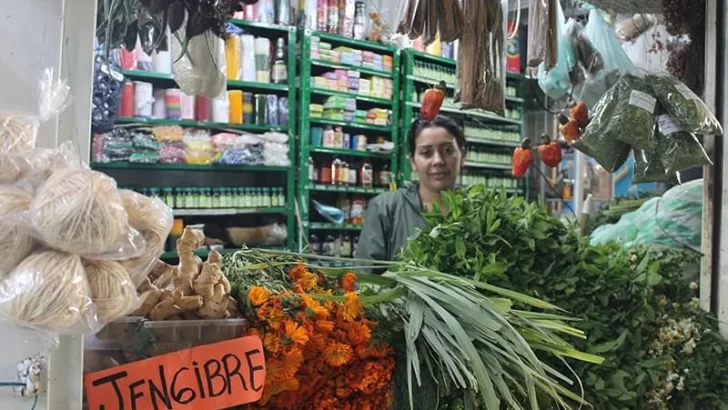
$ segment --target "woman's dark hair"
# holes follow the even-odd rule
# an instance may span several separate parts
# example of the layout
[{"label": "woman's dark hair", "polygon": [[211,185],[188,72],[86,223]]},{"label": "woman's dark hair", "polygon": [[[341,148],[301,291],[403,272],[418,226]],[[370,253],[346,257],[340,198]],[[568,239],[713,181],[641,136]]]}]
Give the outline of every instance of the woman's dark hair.
[{"label": "woman's dark hair", "polygon": [[449,117],[441,115],[439,115],[429,122],[419,118],[414,121],[413,122],[410,128],[408,143],[409,154],[413,157],[416,149],[416,140],[422,131],[429,128],[443,128],[454,137],[459,149],[463,152],[465,152],[466,146],[466,141],[465,136],[462,130],[454,120]]}]

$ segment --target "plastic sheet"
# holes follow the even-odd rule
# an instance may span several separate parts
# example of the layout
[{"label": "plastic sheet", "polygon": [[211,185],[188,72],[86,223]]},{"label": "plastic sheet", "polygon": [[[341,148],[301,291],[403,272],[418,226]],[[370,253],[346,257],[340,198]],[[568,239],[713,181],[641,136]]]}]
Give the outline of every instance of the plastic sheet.
[{"label": "plastic sheet", "polygon": [[700,252],[701,246],[703,179],[689,182],[672,188],[664,193],[662,197],[650,199],[637,210],[624,215],[617,224],[600,226],[591,234],[591,241],[593,245],[616,241],[626,248],[639,244],[656,245],[678,248],[688,248]]},{"label": "plastic sheet", "polygon": [[613,30],[604,20],[599,10],[592,9],[589,14],[588,22],[585,27],[584,32],[603,59],[604,65],[604,70],[608,73],[615,71],[622,73],[626,73],[634,71],[635,67],[619,41],[615,36]]},{"label": "plastic sheet", "polygon": [[704,102],[683,83],[671,76],[667,75],[649,75],[648,78],[654,92],[662,107],[666,110],[679,126],[683,130],[694,133],[704,135],[721,135],[723,132],[721,125]]}]

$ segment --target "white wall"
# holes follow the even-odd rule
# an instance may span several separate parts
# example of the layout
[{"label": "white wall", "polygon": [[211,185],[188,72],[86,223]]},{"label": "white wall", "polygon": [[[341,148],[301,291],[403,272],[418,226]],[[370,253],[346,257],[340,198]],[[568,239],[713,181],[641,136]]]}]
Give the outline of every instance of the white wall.
[{"label": "white wall", "polygon": [[[53,67],[56,74],[69,81],[74,97],[71,106],[59,117],[42,126],[38,141],[38,146],[51,147],[68,140],[72,141],[83,158],[88,158],[90,137],[90,109],[93,33],[96,5],[96,0],[0,0],[0,112],[37,113],[37,83],[43,68]],[[82,344],[79,338],[63,338],[60,346],[49,359],[48,394],[43,394],[36,409],[80,410],[82,355]],[[48,358],[50,351],[48,342],[30,332],[0,323],[0,381],[14,381],[16,374],[16,363],[26,357],[39,353]],[[13,397],[9,389],[0,387],[0,410],[29,410],[33,399]]]}]

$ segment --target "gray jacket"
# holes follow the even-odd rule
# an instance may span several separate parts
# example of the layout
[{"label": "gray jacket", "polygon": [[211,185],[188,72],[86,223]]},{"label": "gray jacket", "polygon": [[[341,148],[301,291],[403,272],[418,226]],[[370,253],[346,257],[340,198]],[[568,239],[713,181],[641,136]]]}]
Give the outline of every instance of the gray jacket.
[{"label": "gray jacket", "polygon": [[397,190],[379,195],[369,202],[364,219],[364,226],[360,236],[355,257],[361,259],[388,261],[394,261],[400,252],[406,245],[409,238],[414,234],[417,229],[422,229],[425,224],[422,203],[418,193],[419,185],[412,182],[408,182]]}]

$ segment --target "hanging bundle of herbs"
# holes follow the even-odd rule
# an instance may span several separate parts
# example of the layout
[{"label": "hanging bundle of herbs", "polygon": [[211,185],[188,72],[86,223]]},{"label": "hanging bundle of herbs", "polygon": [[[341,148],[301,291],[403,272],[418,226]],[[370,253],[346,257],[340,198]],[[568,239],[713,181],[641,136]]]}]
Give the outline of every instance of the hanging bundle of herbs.
[{"label": "hanging bundle of herbs", "polygon": [[407,0],[402,3],[397,33],[406,35],[413,40],[423,35],[423,45],[428,45],[435,41],[439,34],[439,39],[444,42],[451,42],[461,38],[463,33],[464,17],[463,10],[459,0]]},{"label": "hanging bundle of herbs", "polygon": [[456,101],[461,102],[464,108],[477,108],[503,115],[505,107],[505,56],[504,52],[505,40],[504,11],[499,0],[465,0],[463,9],[466,17],[463,35],[460,44],[460,50],[458,54],[458,91],[456,95]]}]

